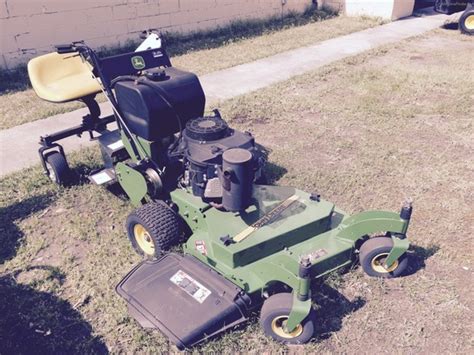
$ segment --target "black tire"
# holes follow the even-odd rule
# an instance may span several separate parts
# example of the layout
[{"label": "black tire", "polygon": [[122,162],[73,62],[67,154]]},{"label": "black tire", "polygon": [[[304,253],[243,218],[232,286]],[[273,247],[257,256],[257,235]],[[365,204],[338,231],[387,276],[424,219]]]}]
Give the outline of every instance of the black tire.
[{"label": "black tire", "polygon": [[293,295],[290,293],[279,293],[269,297],[264,303],[260,315],[260,323],[263,330],[266,335],[281,343],[292,344],[300,344],[307,343],[313,337],[315,328],[315,318],[313,309],[301,324],[291,333],[285,333],[282,327],[282,323],[287,320],[292,308],[293,300]]},{"label": "black tire", "polygon": [[137,209],[129,215],[126,221],[126,226],[128,237],[133,247],[138,254],[148,257],[157,257],[174,245],[179,241],[180,235],[180,227],[179,218],[173,210],[162,201],[158,201],[145,204]]},{"label": "black tire", "polygon": [[408,266],[408,259],[405,253],[390,267],[386,270],[383,266],[384,261],[389,254],[393,246],[393,240],[389,237],[377,237],[369,239],[363,243],[360,249],[359,257],[360,263],[365,273],[370,276],[374,277],[393,278],[401,276],[406,270]]},{"label": "black tire", "polygon": [[464,12],[461,16],[459,20],[459,28],[462,33],[469,35],[474,35],[474,8],[471,7],[471,8],[465,11]]},{"label": "black tire", "polygon": [[45,154],[45,160],[48,171],[48,176],[52,182],[62,186],[66,186],[71,184],[73,175],[71,170],[64,156],[60,153],[55,151]]}]

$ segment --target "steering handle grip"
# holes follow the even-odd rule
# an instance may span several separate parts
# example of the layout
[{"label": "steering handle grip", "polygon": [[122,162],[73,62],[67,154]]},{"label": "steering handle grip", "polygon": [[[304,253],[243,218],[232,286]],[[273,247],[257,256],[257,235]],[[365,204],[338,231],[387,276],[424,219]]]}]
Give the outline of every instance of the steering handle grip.
[{"label": "steering handle grip", "polygon": [[56,51],[59,54],[72,53],[77,52],[77,49],[71,44],[62,44],[58,45],[55,45]]}]

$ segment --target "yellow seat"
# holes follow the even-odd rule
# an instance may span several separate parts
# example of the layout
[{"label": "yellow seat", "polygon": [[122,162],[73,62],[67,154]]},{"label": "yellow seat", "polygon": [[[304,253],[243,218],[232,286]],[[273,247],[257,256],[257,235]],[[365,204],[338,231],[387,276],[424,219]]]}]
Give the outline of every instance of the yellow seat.
[{"label": "yellow seat", "polygon": [[86,96],[100,92],[101,88],[97,80],[93,78],[90,66],[82,60],[80,56],[71,54],[65,54],[51,53],[34,58],[28,62],[28,74],[34,90],[39,97],[47,101],[58,103],[80,99]]}]

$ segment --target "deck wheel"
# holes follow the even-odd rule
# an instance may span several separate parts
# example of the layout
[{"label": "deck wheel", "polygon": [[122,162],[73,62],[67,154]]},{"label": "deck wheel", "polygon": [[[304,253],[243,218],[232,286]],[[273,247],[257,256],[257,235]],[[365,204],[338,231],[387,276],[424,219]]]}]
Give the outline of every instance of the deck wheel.
[{"label": "deck wheel", "polygon": [[389,237],[376,237],[366,240],[360,249],[359,257],[360,263],[365,273],[370,276],[377,277],[392,278],[400,276],[405,272],[408,266],[408,260],[405,253],[397,260],[393,264],[386,267],[385,262],[393,246],[393,240]]},{"label": "deck wheel", "polygon": [[461,16],[459,20],[459,27],[461,32],[465,34],[472,35],[474,35],[474,8],[469,8],[471,9],[466,10]]},{"label": "deck wheel", "polygon": [[302,323],[298,325],[295,329],[290,332],[286,331],[286,323],[288,320],[291,310],[293,302],[293,295],[290,293],[279,293],[269,297],[264,303],[260,316],[260,323],[266,335],[279,342],[290,344],[301,344],[306,343],[311,339],[314,334],[314,311],[312,310]]}]

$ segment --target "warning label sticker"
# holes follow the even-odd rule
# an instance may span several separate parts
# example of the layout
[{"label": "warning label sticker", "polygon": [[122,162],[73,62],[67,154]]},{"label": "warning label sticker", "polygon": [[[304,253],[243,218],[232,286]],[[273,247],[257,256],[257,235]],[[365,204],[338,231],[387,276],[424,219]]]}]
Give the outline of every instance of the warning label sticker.
[{"label": "warning label sticker", "polygon": [[170,279],[171,283],[172,282],[183,290],[197,301],[202,304],[211,293],[212,292],[195,280],[190,276],[181,270],[177,271]]},{"label": "warning label sticker", "polygon": [[201,240],[197,240],[196,242],[195,240],[195,249],[200,253],[205,256],[207,255],[207,250],[205,241]]}]

